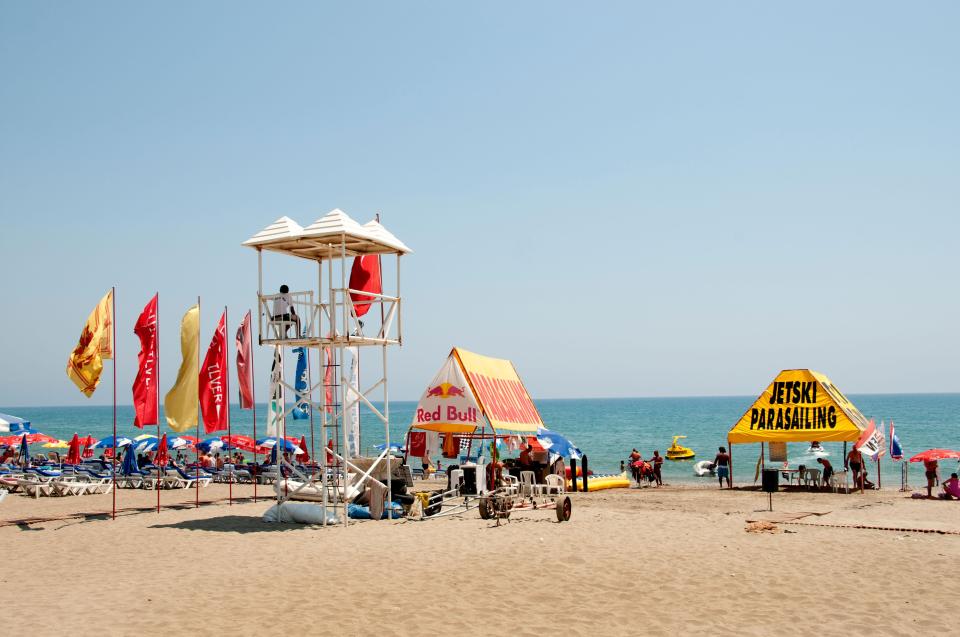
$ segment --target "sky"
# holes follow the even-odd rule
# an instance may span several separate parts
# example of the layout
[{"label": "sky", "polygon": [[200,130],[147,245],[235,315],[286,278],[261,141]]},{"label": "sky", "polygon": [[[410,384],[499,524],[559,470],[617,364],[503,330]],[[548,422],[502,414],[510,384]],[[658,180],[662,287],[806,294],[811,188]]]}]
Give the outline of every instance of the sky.
[{"label": "sky", "polygon": [[[172,386],[179,363],[178,320],[199,294],[203,304],[201,340],[205,348],[223,306],[234,320],[256,304],[257,261],[240,243],[283,214],[305,225],[336,207],[363,223],[380,213],[383,224],[415,251],[403,261],[404,345],[391,354],[391,398],[416,400],[454,345],[513,361],[534,398],[757,395],[782,368],[808,367],[827,373],[845,393],[957,392],[960,246],[959,4],[951,2],[740,2],[468,3],[1,2],[0,7],[0,286],[6,306],[0,314],[0,406],[111,403],[109,376],[91,400],[82,396],[63,371],[90,309],[111,286],[117,286],[118,401],[129,404],[139,344],[132,331],[136,316],[155,291],[160,293],[161,390]],[[280,258],[267,285],[300,275]],[[257,367],[267,369],[266,349],[257,353]]]}]

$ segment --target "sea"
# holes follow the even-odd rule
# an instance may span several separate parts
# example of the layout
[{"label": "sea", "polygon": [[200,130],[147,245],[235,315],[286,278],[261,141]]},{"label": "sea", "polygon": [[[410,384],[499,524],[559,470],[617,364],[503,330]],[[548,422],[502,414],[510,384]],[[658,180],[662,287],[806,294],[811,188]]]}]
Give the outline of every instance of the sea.
[{"label": "sea", "polygon": [[[755,396],[723,397],[629,398],[609,399],[552,399],[535,401],[548,428],[566,436],[588,456],[590,468],[597,473],[619,473],[621,463],[635,446],[646,459],[656,449],[663,455],[675,435],[687,436],[679,442],[697,452],[694,460],[666,462],[663,468],[664,480],[671,483],[708,482],[712,479],[693,476],[694,462],[713,459],[720,445],[726,445],[726,432],[754,402]],[[887,432],[893,420],[906,457],[934,447],[960,449],[960,393],[943,394],[875,394],[847,396],[866,417],[885,422]],[[102,438],[113,433],[113,406],[53,407],[0,406],[0,411],[30,420],[34,429],[66,441],[75,433]],[[760,448],[758,444],[734,445],[733,454],[736,481],[752,482]],[[417,405],[411,401],[390,402],[390,440],[402,442]],[[374,453],[374,446],[385,442],[384,427],[371,412],[361,413],[361,444],[368,453]],[[156,433],[157,427],[134,428],[134,412],[130,404],[117,407],[117,434],[132,437],[145,433]],[[232,432],[253,435],[253,413],[234,405],[231,410]],[[816,467],[816,457],[807,453],[808,443],[788,444],[788,463],[792,467],[802,464]],[[881,477],[884,487],[900,485],[901,465],[886,456],[881,460]],[[287,420],[287,436],[310,436],[310,420]],[[843,464],[843,443],[823,443],[835,467]],[[257,436],[264,436],[266,407],[258,404]],[[922,475],[921,466],[910,466],[910,481],[919,485]],[[945,470],[957,470],[952,460],[941,464]],[[318,421],[315,425],[316,448],[320,447]],[[41,445],[33,445],[30,451],[45,451]],[[160,432],[171,432],[165,425]]]}]

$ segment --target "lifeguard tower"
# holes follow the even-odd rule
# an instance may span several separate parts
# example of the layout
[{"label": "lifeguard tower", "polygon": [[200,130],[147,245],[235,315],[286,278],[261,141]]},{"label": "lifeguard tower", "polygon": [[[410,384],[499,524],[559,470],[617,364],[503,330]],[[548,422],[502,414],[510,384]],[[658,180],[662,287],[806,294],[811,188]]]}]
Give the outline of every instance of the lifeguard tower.
[{"label": "lifeguard tower", "polygon": [[[322,507],[324,526],[331,511],[347,524],[347,505],[368,486],[376,485],[390,493],[392,471],[402,460],[390,454],[388,348],[402,344],[400,281],[400,258],[411,250],[380,223],[378,218],[362,225],[337,208],[304,227],[287,217],[281,217],[242,244],[257,251],[258,263],[257,319],[260,345],[273,348],[274,358],[271,373],[271,409],[268,415],[268,434],[276,436],[278,448],[287,437],[287,418],[297,405],[309,407],[311,447],[315,425],[319,425],[319,443],[311,454],[313,465],[306,468],[277,452],[275,491],[278,505],[289,499],[315,501]],[[265,251],[309,262],[305,280],[316,279],[316,287],[267,294],[263,286]],[[381,293],[351,289],[348,284],[354,259],[376,258],[382,281]],[[362,403],[383,427],[385,446],[380,455],[362,455],[359,410]],[[303,347],[307,356],[307,388],[298,390],[283,377],[286,352]],[[361,352],[377,353],[381,355],[364,357],[363,384],[357,382]],[[287,407],[283,394],[288,390],[295,393],[296,399]],[[312,363],[315,349],[320,373],[314,377]],[[292,272],[286,262],[283,273]],[[361,320],[359,308],[367,308]],[[396,277],[385,275],[392,268]]]}]

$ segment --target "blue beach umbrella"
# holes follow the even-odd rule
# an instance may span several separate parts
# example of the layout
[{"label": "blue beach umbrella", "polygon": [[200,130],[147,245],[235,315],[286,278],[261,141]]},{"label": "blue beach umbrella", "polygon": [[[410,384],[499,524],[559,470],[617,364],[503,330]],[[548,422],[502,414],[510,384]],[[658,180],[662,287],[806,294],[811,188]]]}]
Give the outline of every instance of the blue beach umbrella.
[{"label": "blue beach umbrella", "polygon": [[[278,441],[273,437],[268,437],[256,441],[257,446],[275,449]],[[281,440],[280,445],[283,451],[297,453],[302,453],[298,446],[287,440]]]},{"label": "blue beach umbrella", "polygon": [[30,432],[30,421],[11,415],[0,413],[0,433],[11,433]]},{"label": "blue beach umbrella", "polygon": [[229,450],[231,447],[221,439],[217,437],[211,437],[198,443],[197,448],[204,453],[208,453],[222,449]]},{"label": "blue beach umbrella", "polygon": [[[112,448],[114,445],[114,436],[108,436],[96,444],[93,448]],[[116,446],[119,448],[132,444],[131,439],[120,436],[116,440]]]},{"label": "blue beach umbrella", "polygon": [[575,459],[581,459],[582,453],[569,439],[558,433],[542,428],[537,431],[537,440],[544,448],[552,453]]},{"label": "blue beach umbrella", "polygon": [[[390,448],[391,452],[399,453],[403,451],[403,443],[392,441],[390,443]],[[384,451],[386,443],[383,443],[375,446],[378,451]]]}]

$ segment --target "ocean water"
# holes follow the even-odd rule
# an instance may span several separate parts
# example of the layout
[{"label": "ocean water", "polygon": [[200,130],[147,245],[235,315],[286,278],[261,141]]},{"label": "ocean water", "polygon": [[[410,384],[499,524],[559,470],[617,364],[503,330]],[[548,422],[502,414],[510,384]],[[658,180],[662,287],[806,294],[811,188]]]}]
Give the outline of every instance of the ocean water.
[{"label": "ocean water", "polygon": [[[664,479],[669,482],[709,481],[692,475],[694,461],[713,458],[719,446],[726,444],[726,432],[749,407],[756,397],[724,397],[537,400],[537,405],[547,426],[567,436],[588,455],[591,469],[597,472],[617,472],[621,462],[634,446],[647,458],[655,449],[664,454],[674,435],[687,435],[682,444],[693,449],[697,455],[693,461],[664,462]],[[932,447],[960,448],[960,394],[849,395],[849,397],[866,417],[895,423],[906,457]],[[102,438],[112,433],[113,407],[34,407],[0,406],[0,411],[29,419],[35,429],[62,439],[68,439],[76,432]],[[735,479],[752,480],[760,445],[750,444],[734,446]],[[401,441],[413,416],[415,402],[391,402],[391,439]],[[385,440],[383,427],[371,413],[362,413],[362,445],[368,451]],[[128,405],[118,407],[118,434],[132,437],[141,433],[156,433],[155,426],[139,431],[133,425],[133,408]],[[233,432],[250,435],[253,429],[252,413],[233,406],[231,416]],[[815,465],[815,457],[805,455],[808,443],[788,444],[789,465]],[[885,486],[899,484],[900,467],[885,457],[881,469]],[[288,419],[288,435],[305,436],[310,441],[310,420],[296,421]],[[834,466],[842,466],[843,443],[824,443]],[[264,436],[266,408],[258,405],[258,436]],[[921,469],[915,465],[911,469],[911,482],[920,483]],[[953,462],[944,462],[943,469],[955,470]],[[316,423],[316,447],[321,447]],[[40,444],[31,448],[41,452]]]}]

